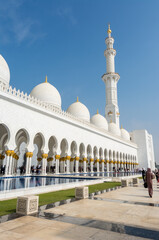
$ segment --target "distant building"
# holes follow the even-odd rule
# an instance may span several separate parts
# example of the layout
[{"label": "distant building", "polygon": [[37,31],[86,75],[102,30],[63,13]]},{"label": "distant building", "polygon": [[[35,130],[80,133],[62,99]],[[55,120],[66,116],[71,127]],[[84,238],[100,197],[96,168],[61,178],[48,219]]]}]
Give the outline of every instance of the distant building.
[{"label": "distant building", "polygon": [[140,168],[150,168],[154,170],[155,168],[154,150],[153,145],[153,139],[152,135],[147,132],[147,130],[136,130],[131,133],[131,135],[132,141],[136,143],[138,147],[138,157],[140,165]]}]

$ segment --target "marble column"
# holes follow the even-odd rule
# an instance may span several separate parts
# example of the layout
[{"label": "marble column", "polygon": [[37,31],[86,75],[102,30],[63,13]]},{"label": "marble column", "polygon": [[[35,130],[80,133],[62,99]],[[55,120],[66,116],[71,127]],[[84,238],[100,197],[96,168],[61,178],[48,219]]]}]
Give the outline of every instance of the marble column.
[{"label": "marble column", "polygon": [[33,154],[32,152],[26,152],[26,170],[25,175],[27,175],[27,176],[31,175],[31,161]]},{"label": "marble column", "polygon": [[9,171],[10,157],[11,151],[9,150],[8,149],[5,153],[6,157],[6,161],[5,172],[5,176],[8,176],[9,175]]},{"label": "marble column", "polygon": [[93,170],[94,159],[92,158],[90,158],[90,169],[91,173],[95,172]]},{"label": "marble column", "polygon": [[13,173],[13,156],[14,152],[12,149],[10,152],[9,166],[9,175],[12,175]]},{"label": "marble column", "polygon": [[103,158],[101,161],[101,171],[104,172],[104,164],[105,162]]},{"label": "marble column", "polygon": [[48,155],[49,154],[43,153],[42,156],[42,170],[41,175],[47,175],[46,172],[46,166],[47,164],[46,163]]},{"label": "marble column", "polygon": [[86,168],[86,164],[87,158],[84,157],[83,160],[83,172],[86,173],[87,172]]},{"label": "marble column", "polygon": [[109,165],[110,169],[110,172],[113,172],[113,160],[111,158],[109,161],[110,167]]},{"label": "marble column", "polygon": [[70,161],[71,157],[70,156],[66,156],[66,173],[69,174],[70,172]]},{"label": "marble column", "polygon": [[79,157],[76,156],[75,159],[75,172],[78,173],[79,173]]},{"label": "marble column", "polygon": [[99,172],[99,159],[97,159],[95,160],[96,164],[97,172]]},{"label": "marble column", "polygon": [[106,163],[106,167],[108,173],[110,171],[109,164],[109,160],[107,158]]},{"label": "marble column", "polygon": [[56,166],[55,173],[58,174],[59,174],[59,163],[60,155],[55,155]]}]

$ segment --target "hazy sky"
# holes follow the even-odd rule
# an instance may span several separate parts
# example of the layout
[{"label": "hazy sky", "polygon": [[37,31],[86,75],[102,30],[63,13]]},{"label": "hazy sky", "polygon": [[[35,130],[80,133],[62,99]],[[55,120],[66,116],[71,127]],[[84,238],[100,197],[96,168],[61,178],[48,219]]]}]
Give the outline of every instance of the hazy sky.
[{"label": "hazy sky", "polygon": [[120,79],[118,83],[118,100],[120,112],[120,122],[127,130],[131,131],[135,129],[147,129],[153,136],[155,149],[156,161],[159,162],[159,129],[158,125],[159,113],[159,46],[159,0],[41,0],[0,0],[0,52],[4,57],[8,63],[11,73],[11,85],[29,94],[34,86],[44,81],[47,73],[49,83],[53,84],[61,94],[62,100],[62,107],[65,111],[69,105],[76,100],[77,95],[80,101],[86,105],[90,111],[91,115],[95,114],[98,107],[100,113],[104,115],[105,103],[106,99],[105,94],[105,86],[100,77],[106,72],[106,61],[104,56],[105,44],[105,39],[107,35],[107,23],[111,23],[112,35],[115,39],[114,48],[118,51],[115,60],[116,66],[116,70],[120,75]]}]

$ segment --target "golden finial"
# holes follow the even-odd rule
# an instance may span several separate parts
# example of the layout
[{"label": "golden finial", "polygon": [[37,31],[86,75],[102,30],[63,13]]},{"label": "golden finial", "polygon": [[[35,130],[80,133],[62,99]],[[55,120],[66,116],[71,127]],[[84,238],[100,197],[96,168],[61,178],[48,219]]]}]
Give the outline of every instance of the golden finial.
[{"label": "golden finial", "polygon": [[107,33],[110,34],[112,33],[110,32],[112,32],[110,28],[110,24],[108,24],[108,28]]},{"label": "golden finial", "polygon": [[45,78],[45,83],[47,83],[47,74]]},{"label": "golden finial", "polygon": [[97,110],[97,114],[99,114],[98,108]]},{"label": "golden finial", "polygon": [[111,118],[110,123],[112,123],[112,119]]},{"label": "golden finial", "polygon": [[79,99],[77,95],[77,102],[79,102]]},{"label": "golden finial", "polygon": [[122,123],[121,125],[121,129],[123,129]]}]

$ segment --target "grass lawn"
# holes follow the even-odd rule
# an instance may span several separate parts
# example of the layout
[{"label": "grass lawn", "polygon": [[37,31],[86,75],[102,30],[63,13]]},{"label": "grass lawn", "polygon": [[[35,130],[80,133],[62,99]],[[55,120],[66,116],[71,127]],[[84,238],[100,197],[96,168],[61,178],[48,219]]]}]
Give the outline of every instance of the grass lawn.
[{"label": "grass lawn", "polygon": [[[64,200],[75,197],[75,188],[71,189],[52,192],[41,194],[39,194],[39,206],[45,205],[51,203],[53,203],[59,201]],[[10,200],[0,201],[0,216],[10,214],[16,212],[16,205],[17,199],[12,199]],[[89,186],[89,193],[94,193],[92,192],[100,191],[105,189],[112,188],[116,186],[120,186],[122,184],[119,182],[106,182],[108,183],[104,183],[92,185]]]}]

